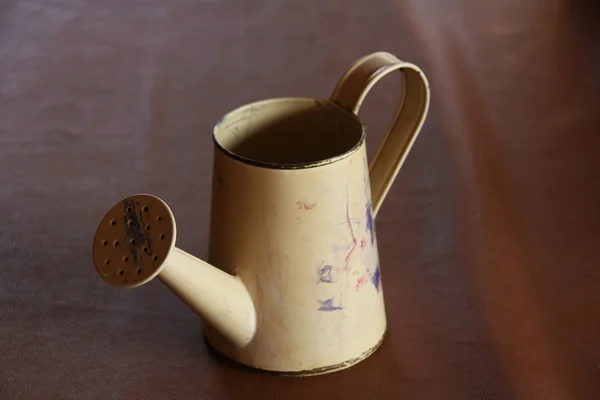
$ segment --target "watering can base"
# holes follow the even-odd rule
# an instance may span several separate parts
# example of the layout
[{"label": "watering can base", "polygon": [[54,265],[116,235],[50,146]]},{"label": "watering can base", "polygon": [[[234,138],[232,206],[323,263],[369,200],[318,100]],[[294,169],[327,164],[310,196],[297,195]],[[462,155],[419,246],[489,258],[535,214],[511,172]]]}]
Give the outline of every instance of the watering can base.
[{"label": "watering can base", "polygon": [[375,353],[383,344],[385,337],[385,331],[377,343],[367,350],[355,357],[351,358],[346,361],[311,369],[305,369],[291,370],[267,368],[255,365],[250,362],[245,362],[228,351],[229,346],[223,347],[221,340],[217,337],[213,337],[213,333],[210,327],[205,327],[203,337],[208,349],[216,356],[235,366],[253,371],[272,375],[288,377],[306,377],[322,375],[347,369],[356,365],[363,361]]}]

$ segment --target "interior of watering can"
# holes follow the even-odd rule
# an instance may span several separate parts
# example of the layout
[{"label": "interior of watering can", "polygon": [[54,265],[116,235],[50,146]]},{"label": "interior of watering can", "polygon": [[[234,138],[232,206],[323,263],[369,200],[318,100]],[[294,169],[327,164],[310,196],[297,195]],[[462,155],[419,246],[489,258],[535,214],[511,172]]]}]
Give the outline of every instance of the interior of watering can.
[{"label": "interior of watering can", "polygon": [[345,155],[358,147],[363,139],[363,126],[356,115],[330,102],[299,98],[269,100],[244,106],[232,112],[223,118],[215,129],[214,137],[216,144],[231,155],[260,165],[280,167],[317,164]]}]

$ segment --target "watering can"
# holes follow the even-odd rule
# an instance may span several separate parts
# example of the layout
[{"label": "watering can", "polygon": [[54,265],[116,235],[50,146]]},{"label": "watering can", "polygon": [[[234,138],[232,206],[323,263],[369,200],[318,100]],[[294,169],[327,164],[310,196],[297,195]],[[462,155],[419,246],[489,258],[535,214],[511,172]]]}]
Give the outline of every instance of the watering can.
[{"label": "watering can", "polygon": [[[163,200],[151,194],[136,194],[122,199],[107,212],[99,224],[93,242],[93,261],[100,278],[115,287],[132,288],[145,284],[156,277],[202,318],[204,338],[217,352],[242,365],[287,375],[306,376],[341,370],[359,362],[375,352],[382,343],[387,327],[383,290],[383,266],[379,263],[375,219],[385,197],[424,123],[430,102],[429,82],[421,69],[386,52],[375,52],[360,59],[342,76],[329,99],[299,98],[275,98],[247,104],[228,113],[215,126],[213,132],[214,154],[208,255],[205,262],[176,247],[176,225],[173,212]],[[403,80],[402,97],[389,129],[372,160],[367,160],[365,128],[357,113],[367,93],[381,78],[392,72],[399,72]]]}]

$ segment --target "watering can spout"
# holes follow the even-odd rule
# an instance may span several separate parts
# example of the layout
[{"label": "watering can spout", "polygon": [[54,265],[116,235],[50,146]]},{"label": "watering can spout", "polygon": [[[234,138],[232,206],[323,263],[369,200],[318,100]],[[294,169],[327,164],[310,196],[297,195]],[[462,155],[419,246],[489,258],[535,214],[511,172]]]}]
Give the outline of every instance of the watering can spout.
[{"label": "watering can spout", "polygon": [[143,194],[128,197],[110,209],[99,224],[94,240],[93,249],[94,264],[99,275],[107,282],[116,287],[129,288],[140,286],[157,277],[176,295],[224,338],[236,347],[243,347],[251,341],[256,331],[256,312],[251,296],[241,280],[175,247],[176,229],[173,215],[166,203],[154,196]]},{"label": "watering can spout", "polygon": [[251,297],[241,279],[220,270],[201,260],[175,247],[169,258],[170,265],[166,266],[159,275],[159,279],[175,294],[207,323],[236,346],[243,347],[251,341],[256,329],[256,313]]}]

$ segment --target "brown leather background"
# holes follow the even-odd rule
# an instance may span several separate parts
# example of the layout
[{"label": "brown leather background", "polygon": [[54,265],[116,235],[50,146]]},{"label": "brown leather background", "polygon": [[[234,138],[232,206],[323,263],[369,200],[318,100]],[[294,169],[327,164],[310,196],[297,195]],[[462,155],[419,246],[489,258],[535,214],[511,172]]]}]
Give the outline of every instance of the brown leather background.
[{"label": "brown leather background", "polygon": [[[583,0],[521,1],[438,0],[301,2],[297,1],[90,0],[2,1],[0,12],[0,399],[387,399],[599,399],[600,393],[600,40],[598,8]],[[387,340],[376,354],[347,371],[305,379],[272,377],[230,365],[206,350],[198,318],[156,281],[131,292],[111,288],[96,275],[91,260],[92,239],[97,223],[112,204],[132,192],[151,192],[164,198],[176,212],[180,247],[200,257],[206,254],[212,155],[211,128],[228,110],[251,101],[276,96],[328,96],[339,77],[358,57],[377,50],[387,50],[422,67],[430,79],[433,100],[427,122],[376,221],[389,326]],[[369,128],[368,150],[372,156],[395,106],[400,79],[388,78],[372,92],[360,114]]]}]

